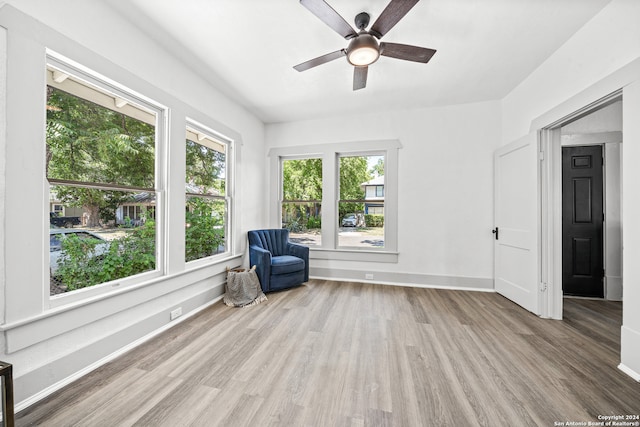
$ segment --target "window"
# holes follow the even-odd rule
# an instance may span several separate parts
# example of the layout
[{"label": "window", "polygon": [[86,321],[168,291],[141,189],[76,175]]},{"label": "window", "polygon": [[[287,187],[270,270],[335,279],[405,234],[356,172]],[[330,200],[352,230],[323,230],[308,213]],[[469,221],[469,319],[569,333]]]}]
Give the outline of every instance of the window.
[{"label": "window", "polygon": [[383,205],[384,207],[383,186],[379,183],[384,181],[384,155],[374,154],[370,155],[339,155],[339,187],[338,218],[339,224],[338,247],[385,248]]},{"label": "window", "polygon": [[271,186],[281,191],[272,191],[269,206],[272,225],[290,228],[298,227],[299,232],[291,232],[291,239],[309,246],[311,259],[360,261],[369,262],[398,262],[397,217],[398,154],[402,144],[396,140],[373,141],[294,146],[271,148],[270,153]]},{"label": "window", "polygon": [[384,207],[382,206],[376,206],[370,205],[372,206],[368,206],[366,213],[372,215],[384,215]]},{"label": "window", "polygon": [[309,246],[320,246],[322,242],[321,232],[322,196],[322,158],[307,158],[305,159],[282,159],[281,165],[282,173],[282,194],[281,209],[282,227],[288,229],[290,233],[290,240],[294,242]]},{"label": "window", "polygon": [[229,143],[221,138],[213,137],[211,132],[194,125],[187,128],[186,139],[186,169],[185,258],[187,262],[204,258],[229,251],[228,243],[230,239],[228,234],[230,229],[228,222],[230,207],[229,188],[227,180]]},{"label": "window", "polygon": [[55,295],[152,272],[159,273],[155,214],[159,180],[156,174],[156,158],[158,131],[156,124],[161,110],[125,91],[53,58],[49,58],[47,69],[46,110],[46,176],[49,184],[50,240],[50,294]]}]

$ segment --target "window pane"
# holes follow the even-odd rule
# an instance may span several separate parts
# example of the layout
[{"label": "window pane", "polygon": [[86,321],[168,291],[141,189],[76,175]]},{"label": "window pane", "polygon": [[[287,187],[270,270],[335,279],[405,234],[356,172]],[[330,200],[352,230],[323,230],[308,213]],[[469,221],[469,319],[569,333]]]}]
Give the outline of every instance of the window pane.
[{"label": "window pane", "polygon": [[283,200],[288,201],[305,200],[322,201],[322,159],[316,158],[306,159],[283,160],[282,164],[283,172]]},{"label": "window pane", "polygon": [[282,163],[283,183],[282,227],[289,229],[291,241],[310,246],[320,246],[322,241],[321,230],[322,173],[322,159],[316,158],[308,159],[284,159]]},{"label": "window pane", "polygon": [[47,160],[46,169],[48,178],[89,183],[103,183],[154,189],[155,143],[155,130],[153,125],[144,122],[55,88],[48,85],[46,110],[47,118]]},{"label": "window pane", "polygon": [[[155,194],[141,198],[139,193],[82,188],[70,186],[52,185],[50,189],[50,256],[49,260],[50,276],[50,294],[53,295],[119,279],[154,270],[156,266],[156,225],[152,214],[155,208]],[[137,202],[139,214],[136,222],[124,220],[125,204]],[[89,226],[90,218],[97,218],[99,226]],[[64,216],[54,210],[56,205],[63,206]]]},{"label": "window pane", "polygon": [[357,209],[352,208],[357,204],[349,203],[339,203],[339,209],[345,211],[352,211],[341,217],[338,235],[338,246],[349,247],[378,248],[384,248],[384,230],[383,226],[371,225],[371,216],[363,214],[361,210],[356,213]]},{"label": "window pane", "polygon": [[226,200],[222,199],[215,199],[203,197],[189,196],[187,200],[185,231],[185,258],[187,262],[225,252],[226,250],[226,229],[225,225],[227,214]]},{"label": "window pane", "polygon": [[341,156],[339,165],[340,169],[340,200],[338,204],[338,246],[353,247],[384,248],[384,156],[376,155],[368,156]]},{"label": "window pane", "polygon": [[308,246],[321,246],[321,203],[308,203],[300,202],[298,203],[282,203],[282,214],[283,228],[289,229],[290,233],[290,241],[301,244]]},{"label": "window pane", "polygon": [[186,144],[186,184],[188,193],[218,196],[224,196],[226,191],[226,185],[225,181],[226,173],[226,158],[224,145],[218,144],[220,148],[215,149],[187,139]]},{"label": "window pane", "polygon": [[228,230],[227,224],[228,212],[227,201],[225,197],[227,186],[226,178],[227,168],[227,144],[220,142],[212,137],[196,130],[187,127],[186,136],[186,188],[185,259],[188,262],[227,252]]}]

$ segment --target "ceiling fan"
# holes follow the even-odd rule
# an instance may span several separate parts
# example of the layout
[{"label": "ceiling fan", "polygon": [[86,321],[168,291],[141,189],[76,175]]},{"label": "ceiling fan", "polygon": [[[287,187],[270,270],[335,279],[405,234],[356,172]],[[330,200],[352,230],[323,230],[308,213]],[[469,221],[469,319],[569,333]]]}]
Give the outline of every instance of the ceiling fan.
[{"label": "ceiling fan", "polygon": [[354,68],[353,91],[366,87],[368,66],[378,60],[380,55],[398,59],[427,63],[437,50],[415,46],[395,43],[378,42],[388,31],[396,25],[419,0],[392,0],[367,32],[370,19],[370,15],[364,11],[355,16],[355,24],[359,31],[357,32],[329,5],[323,0],[300,0],[300,3],[335,31],[350,42],[346,49],[341,49],[304,62],[293,67],[297,71],[301,72],[344,56]]}]

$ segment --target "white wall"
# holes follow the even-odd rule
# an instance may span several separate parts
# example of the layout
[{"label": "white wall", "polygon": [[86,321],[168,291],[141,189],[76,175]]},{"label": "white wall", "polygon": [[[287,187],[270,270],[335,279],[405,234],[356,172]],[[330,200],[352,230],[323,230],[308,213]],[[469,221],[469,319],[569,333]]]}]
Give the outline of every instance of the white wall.
[{"label": "white wall", "polygon": [[[493,283],[493,151],[499,145],[500,111],[498,101],[438,108],[395,111],[382,114],[370,114],[266,125],[266,141],[268,148],[374,140],[399,140],[403,147],[399,150],[398,263],[380,263],[314,259],[311,263],[312,275],[336,274],[342,278],[363,280],[366,272],[375,272],[375,281],[492,289]],[[271,218],[271,224],[277,224],[277,218]]]},{"label": "white wall", "polygon": [[502,139],[505,144],[529,132],[532,120],[554,108],[637,58],[640,54],[640,26],[636,23],[640,12],[640,2],[633,0],[614,0],[582,28],[524,81],[503,99]]},{"label": "white wall", "polygon": [[637,19],[640,14],[640,2],[633,0],[613,0],[502,101],[502,141],[506,143],[539,128],[545,127],[619,89],[623,89],[623,134],[624,142],[622,191],[623,205],[623,280],[624,284],[621,369],[640,380],[640,312],[636,309],[640,304],[640,266],[637,261],[640,257],[640,230],[637,219],[640,215],[640,170],[634,164],[640,150],[640,91],[640,28],[637,24]]},{"label": "white wall", "polygon": [[[15,390],[18,409],[108,357],[169,324],[169,312],[180,305],[186,314],[222,295],[226,267],[242,264],[246,246],[246,231],[262,225],[265,188],[261,186],[265,155],[263,126],[261,122],[189,69],[188,65],[175,60],[157,44],[101,1],[83,1],[57,2],[21,0],[14,4],[36,17],[42,24],[7,4],[0,9],[0,27],[6,28],[0,37],[0,101],[7,109],[0,108],[0,123],[5,123],[0,140],[0,197],[0,247],[11,249],[0,253],[1,342],[0,359],[14,364]],[[46,182],[44,175],[44,128],[45,48],[49,48],[130,88],[169,108],[168,186],[165,200],[170,200],[166,212],[169,222],[166,228],[166,275],[159,279],[92,298],[57,306],[49,300],[46,242],[47,213]],[[236,140],[238,164],[236,172],[235,257],[193,268],[184,264],[184,136],[186,115]]]}]

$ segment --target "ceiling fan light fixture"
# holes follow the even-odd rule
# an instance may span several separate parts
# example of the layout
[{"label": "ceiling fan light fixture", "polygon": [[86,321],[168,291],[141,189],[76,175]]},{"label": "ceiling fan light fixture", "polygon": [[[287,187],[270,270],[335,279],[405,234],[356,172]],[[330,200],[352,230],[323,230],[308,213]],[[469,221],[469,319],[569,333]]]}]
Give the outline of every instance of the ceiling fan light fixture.
[{"label": "ceiling fan light fixture", "polygon": [[357,14],[354,21],[358,32],[324,0],[299,0],[302,5],[337,33],[349,42],[348,47],[315,58],[294,66],[293,68],[300,72],[326,63],[345,56],[348,62],[354,67],[353,76],[353,91],[366,88],[368,68],[382,56],[408,61],[427,63],[435,53],[435,49],[429,49],[417,46],[394,43],[377,42],[400,21],[419,0],[391,0],[369,29],[370,15],[364,12]]},{"label": "ceiling fan light fixture", "polygon": [[374,37],[367,33],[361,33],[353,39],[352,39],[347,49],[347,59],[349,63],[355,66],[367,66],[377,61],[380,55],[378,42]]}]

